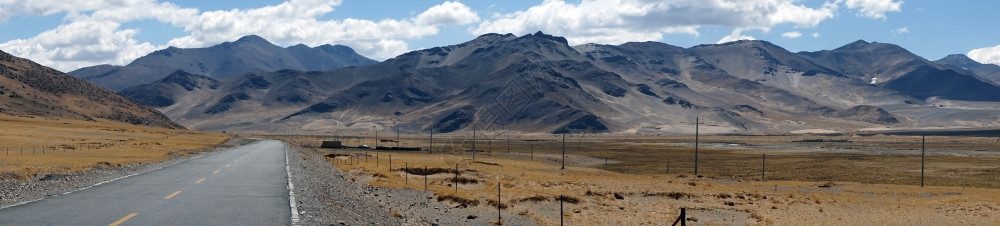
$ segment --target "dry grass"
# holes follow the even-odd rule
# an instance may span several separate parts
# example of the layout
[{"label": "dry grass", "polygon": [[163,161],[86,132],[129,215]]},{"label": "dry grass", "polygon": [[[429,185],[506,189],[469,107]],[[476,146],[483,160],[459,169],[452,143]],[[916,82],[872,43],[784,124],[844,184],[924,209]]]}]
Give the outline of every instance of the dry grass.
[{"label": "dry grass", "polygon": [[[448,200],[472,200],[492,203],[469,208],[496,208],[498,182],[501,187],[501,203],[507,205],[504,212],[528,216],[543,224],[559,223],[559,195],[565,196],[565,221],[572,225],[634,225],[673,221],[680,208],[688,208],[689,222],[710,224],[947,224],[956,222],[989,224],[1000,221],[1000,215],[991,214],[1000,209],[1000,192],[988,188],[1000,184],[993,175],[997,156],[990,154],[971,156],[935,155],[928,160],[928,184],[948,186],[922,188],[915,185],[912,159],[920,156],[890,154],[898,152],[913,152],[913,137],[856,137],[857,141],[821,144],[790,141],[810,139],[810,136],[764,137],[744,137],[702,136],[702,142],[741,143],[739,147],[702,146],[700,158],[704,161],[699,175],[692,175],[693,164],[679,160],[671,161],[670,174],[666,174],[664,157],[685,157],[693,147],[684,145],[685,137],[641,137],[634,140],[624,138],[585,142],[567,142],[568,146],[579,146],[565,170],[560,170],[557,152],[542,149],[558,150],[555,139],[536,139],[512,143],[511,154],[506,154],[505,145],[476,146],[483,151],[472,160],[469,153],[437,150],[433,155],[426,152],[379,152],[379,164],[373,158],[335,166],[346,172],[380,176],[364,182],[374,185],[424,190],[423,176],[410,175],[409,183],[404,183],[402,167],[454,169],[457,163],[462,178],[477,179],[479,184],[456,184],[451,173],[429,174],[428,189]],[[880,154],[846,155],[825,151],[832,149],[843,150],[852,146],[856,148],[885,149]],[[943,138],[936,138],[934,149],[954,148],[960,150],[982,149],[981,145],[956,145]],[[759,153],[768,153],[768,181],[759,181],[759,160]],[[375,156],[376,152],[354,149],[340,150],[318,149],[321,153],[358,154]],[[956,138],[963,142],[985,144],[982,138]],[[420,143],[418,139],[404,140],[403,145]],[[468,149],[470,144],[455,145],[457,150]],[[772,149],[768,146],[787,145],[786,149]],[[387,164],[390,153],[394,165],[390,168]],[[436,144],[435,148],[446,149],[450,146]],[[308,138],[301,138],[300,143],[309,144]]]},{"label": "dry grass", "polygon": [[[568,160],[569,166],[582,166],[629,174],[673,174],[742,180],[760,180],[762,157],[766,154],[766,180],[820,181],[848,181],[862,183],[920,185],[920,136],[801,135],[755,136],[703,135],[700,139],[698,176],[694,174],[694,136],[571,135],[567,137],[566,148],[568,155],[588,157],[586,161]],[[1000,178],[1000,166],[994,163],[1000,162],[1000,146],[993,137],[951,137],[927,136],[927,150],[925,183],[929,185],[1000,188],[1000,181],[990,178]],[[491,146],[482,133],[475,149],[483,150],[476,155],[486,157],[473,160],[470,164],[490,165],[503,163],[492,161],[491,157],[499,157],[539,161],[551,164],[560,164],[561,137],[550,135],[531,135],[511,136],[508,150],[505,136],[495,136]],[[471,160],[471,153],[461,151],[472,149],[471,136],[455,135],[435,135],[434,153],[442,153]],[[429,148],[427,136],[403,135],[399,144],[404,147],[422,147],[425,151]],[[280,138],[306,146],[318,146],[321,140],[336,140],[336,137],[291,136]],[[370,138],[348,139],[346,144],[352,145],[373,143]]]},{"label": "dry grass", "polygon": [[183,130],[175,130],[147,127],[109,121],[91,122],[74,120],[37,118],[0,115],[0,142],[0,180],[17,180],[53,174],[63,174],[97,168],[106,168],[131,164],[161,161],[199,151],[207,147],[224,142],[229,137],[224,134]]}]

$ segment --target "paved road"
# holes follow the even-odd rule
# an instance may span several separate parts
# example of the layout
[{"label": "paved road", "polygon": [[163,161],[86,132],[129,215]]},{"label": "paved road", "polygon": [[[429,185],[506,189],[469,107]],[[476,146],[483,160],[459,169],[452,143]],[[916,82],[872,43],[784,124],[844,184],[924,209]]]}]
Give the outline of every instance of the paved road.
[{"label": "paved road", "polygon": [[103,184],[95,187],[26,204],[0,210],[0,225],[219,225],[291,225],[291,216],[284,144],[278,141],[262,141],[191,160],[153,171]]}]

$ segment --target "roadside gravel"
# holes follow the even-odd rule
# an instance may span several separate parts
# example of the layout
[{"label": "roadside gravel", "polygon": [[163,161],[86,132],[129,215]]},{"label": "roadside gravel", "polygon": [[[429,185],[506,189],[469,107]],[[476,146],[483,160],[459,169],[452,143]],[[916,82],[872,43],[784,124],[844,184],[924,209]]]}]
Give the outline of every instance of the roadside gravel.
[{"label": "roadside gravel", "polygon": [[[433,193],[416,190],[378,187],[354,182],[349,174],[336,169],[324,159],[323,155],[333,152],[325,151],[316,151],[288,144],[290,169],[292,174],[298,208],[302,225],[466,225],[487,225],[496,223],[496,210],[489,208],[455,208],[444,203],[439,203]],[[535,221],[516,214],[505,215],[503,220],[506,225],[538,225]]]},{"label": "roadside gravel", "polygon": [[88,170],[66,174],[37,175],[32,178],[25,180],[0,182],[0,209],[70,192],[94,186],[99,183],[142,173],[158,169],[188,160],[198,158],[224,149],[249,143],[254,140],[242,138],[233,138],[222,144],[201,150],[193,150],[187,155],[182,155],[165,161],[152,163],[144,163]]}]

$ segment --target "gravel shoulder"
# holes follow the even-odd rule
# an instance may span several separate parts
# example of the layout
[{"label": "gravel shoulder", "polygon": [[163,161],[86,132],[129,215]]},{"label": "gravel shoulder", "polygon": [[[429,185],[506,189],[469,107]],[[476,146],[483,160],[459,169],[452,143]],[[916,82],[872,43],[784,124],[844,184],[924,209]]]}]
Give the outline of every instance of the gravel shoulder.
[{"label": "gravel shoulder", "polygon": [[172,159],[160,162],[136,164],[88,170],[66,174],[37,175],[32,178],[25,180],[0,182],[0,209],[33,201],[88,188],[107,181],[144,173],[192,159],[198,158],[215,153],[216,151],[246,144],[255,141],[250,139],[240,138],[233,138],[224,143],[200,150],[189,150],[186,154],[178,155]]},{"label": "gravel shoulder", "polygon": [[[328,225],[332,224],[355,225],[481,225],[496,224],[496,209],[481,206],[472,208],[456,208],[446,203],[437,202],[434,193],[416,190],[378,187],[355,182],[362,179],[356,178],[349,173],[338,170],[325,160],[323,156],[327,151],[319,151],[288,145],[289,163],[295,190],[298,211],[301,225]],[[511,213],[504,213],[503,218],[504,224],[515,225],[538,225],[536,221]]]}]

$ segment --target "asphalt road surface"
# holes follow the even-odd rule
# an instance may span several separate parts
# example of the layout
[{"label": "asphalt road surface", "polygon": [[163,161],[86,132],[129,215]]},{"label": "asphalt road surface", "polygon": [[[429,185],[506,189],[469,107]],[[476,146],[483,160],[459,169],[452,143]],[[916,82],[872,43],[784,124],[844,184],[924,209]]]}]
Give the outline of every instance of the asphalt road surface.
[{"label": "asphalt road surface", "polygon": [[157,170],[117,180],[86,189],[0,210],[0,225],[287,225],[292,224],[288,177],[286,169],[286,154],[284,144],[278,141],[261,141],[183,162]]}]

